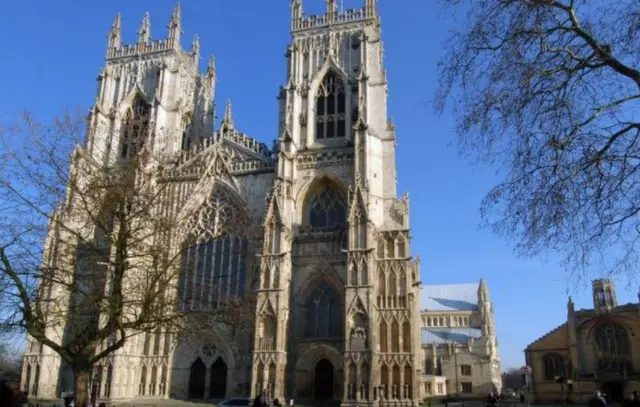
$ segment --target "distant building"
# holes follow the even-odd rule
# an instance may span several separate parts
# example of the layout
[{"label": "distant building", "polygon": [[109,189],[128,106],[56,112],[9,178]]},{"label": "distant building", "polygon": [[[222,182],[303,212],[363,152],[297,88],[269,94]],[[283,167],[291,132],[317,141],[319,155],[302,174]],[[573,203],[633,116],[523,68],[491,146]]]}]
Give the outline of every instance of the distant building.
[{"label": "distant building", "polygon": [[[593,298],[594,308],[576,310],[573,301],[569,297],[567,321],[530,344],[525,350],[527,364],[532,367],[532,396],[534,401],[538,403],[561,401],[563,397],[563,386],[567,398],[573,401],[583,401],[592,395],[597,390],[604,392],[611,401],[621,401],[626,394],[635,390],[640,391],[640,338],[637,334],[640,330],[640,303],[618,305],[614,285],[610,280],[594,280],[593,285]],[[559,378],[570,381],[561,386]]]},{"label": "distant building", "polygon": [[501,373],[494,319],[494,312],[486,283],[481,279],[479,283],[424,286],[421,293],[421,325],[422,329],[423,393],[425,397],[444,396],[481,397],[492,391],[501,391]]}]

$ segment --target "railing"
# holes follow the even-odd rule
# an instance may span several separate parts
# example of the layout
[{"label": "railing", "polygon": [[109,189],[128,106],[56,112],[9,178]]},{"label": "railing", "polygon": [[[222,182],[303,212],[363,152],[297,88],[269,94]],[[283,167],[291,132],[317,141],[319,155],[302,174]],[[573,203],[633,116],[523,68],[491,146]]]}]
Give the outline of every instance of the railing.
[{"label": "railing", "polygon": [[377,296],[377,303],[379,308],[405,308],[407,305],[407,295],[396,295],[394,296]]},{"label": "railing", "polygon": [[270,351],[275,350],[275,342],[274,338],[259,338],[258,341],[257,348],[258,346],[258,351]]}]

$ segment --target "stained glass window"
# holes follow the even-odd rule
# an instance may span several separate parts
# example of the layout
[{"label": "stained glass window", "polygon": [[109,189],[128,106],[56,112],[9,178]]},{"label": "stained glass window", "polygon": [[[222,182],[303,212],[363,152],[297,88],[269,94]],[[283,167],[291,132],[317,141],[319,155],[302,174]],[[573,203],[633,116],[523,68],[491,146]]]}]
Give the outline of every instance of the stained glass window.
[{"label": "stained glass window", "polygon": [[311,338],[324,337],[337,337],[341,336],[341,328],[342,324],[340,308],[340,303],[336,294],[332,287],[327,283],[322,283],[311,295],[306,303],[307,311],[307,315],[306,336]]},{"label": "stained glass window", "polygon": [[617,371],[621,371],[625,369],[630,369],[630,363],[631,357],[629,340],[627,332],[622,326],[615,324],[603,324],[596,328],[594,334],[596,344],[597,366],[599,371],[605,371],[610,370]]},{"label": "stained glass window", "polygon": [[127,112],[123,126],[121,149],[120,156],[124,159],[135,156],[141,148],[148,131],[150,115],[150,106],[144,101],[136,96],[131,107]]},{"label": "stained glass window", "polygon": [[564,360],[561,356],[554,354],[550,354],[543,357],[544,371],[544,376],[545,380],[554,380],[558,376],[564,377],[566,373],[565,370]]},{"label": "stained glass window", "polygon": [[326,228],[342,226],[346,225],[346,212],[344,202],[336,190],[327,185],[312,199],[309,205],[309,223],[314,228]]},{"label": "stained glass window", "polygon": [[318,89],[316,97],[316,139],[321,139],[344,138],[346,134],[346,100],[344,83],[335,73],[330,71],[325,76],[321,84]]},{"label": "stained glass window", "polygon": [[224,191],[216,190],[203,205],[199,212],[193,219],[190,232],[195,243],[183,249],[182,256],[182,270],[180,284],[183,308],[187,308],[197,310],[218,308],[222,300],[226,297],[242,297],[245,291],[246,271],[246,262],[248,247],[248,239],[242,236],[242,223],[244,218],[237,207],[232,202]]}]

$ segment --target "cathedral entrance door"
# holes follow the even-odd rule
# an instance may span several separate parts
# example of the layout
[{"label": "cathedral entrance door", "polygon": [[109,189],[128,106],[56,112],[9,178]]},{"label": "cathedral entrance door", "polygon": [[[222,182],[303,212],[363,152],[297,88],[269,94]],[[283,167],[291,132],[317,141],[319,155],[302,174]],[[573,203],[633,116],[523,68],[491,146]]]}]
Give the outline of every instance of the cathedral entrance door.
[{"label": "cathedral entrance door", "polygon": [[197,358],[193,363],[190,369],[189,388],[189,399],[204,399],[205,385],[206,367],[201,358]]},{"label": "cathedral entrance door", "polygon": [[210,398],[215,399],[220,399],[224,398],[226,394],[227,380],[227,366],[221,357],[218,357],[216,361],[212,364],[211,369],[210,394]]},{"label": "cathedral entrance door", "polygon": [[317,364],[315,368],[315,378],[314,376],[315,387],[314,398],[317,400],[332,400],[333,398],[334,375],[333,366],[327,359],[322,359]]},{"label": "cathedral entrance door", "polygon": [[602,388],[602,392],[605,393],[608,402],[623,402],[625,397],[624,392],[624,382],[608,382],[603,384]]}]

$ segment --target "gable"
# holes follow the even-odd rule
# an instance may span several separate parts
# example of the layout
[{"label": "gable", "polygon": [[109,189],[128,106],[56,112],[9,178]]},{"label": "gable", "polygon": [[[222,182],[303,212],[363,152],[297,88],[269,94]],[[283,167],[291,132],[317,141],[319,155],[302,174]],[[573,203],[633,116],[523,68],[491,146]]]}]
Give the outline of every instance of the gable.
[{"label": "gable", "polygon": [[568,339],[567,324],[563,323],[527,346],[526,351],[556,350],[568,348]]},{"label": "gable", "polygon": [[428,285],[422,287],[420,298],[420,307],[421,311],[471,311],[478,310],[477,301],[479,283],[469,283],[465,284]]}]

